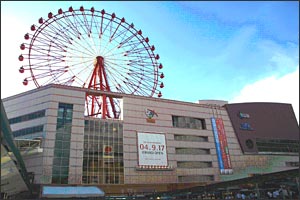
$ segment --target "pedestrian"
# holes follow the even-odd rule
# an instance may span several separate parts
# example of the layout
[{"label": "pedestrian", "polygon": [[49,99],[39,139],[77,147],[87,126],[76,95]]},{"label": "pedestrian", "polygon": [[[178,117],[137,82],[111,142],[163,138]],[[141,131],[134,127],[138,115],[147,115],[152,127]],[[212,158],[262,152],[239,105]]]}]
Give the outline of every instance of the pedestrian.
[{"label": "pedestrian", "polygon": [[271,192],[269,190],[267,193],[269,199],[272,199],[273,196]]},{"label": "pedestrian", "polygon": [[246,199],[246,195],[243,193],[242,192],[241,197],[243,200]]}]

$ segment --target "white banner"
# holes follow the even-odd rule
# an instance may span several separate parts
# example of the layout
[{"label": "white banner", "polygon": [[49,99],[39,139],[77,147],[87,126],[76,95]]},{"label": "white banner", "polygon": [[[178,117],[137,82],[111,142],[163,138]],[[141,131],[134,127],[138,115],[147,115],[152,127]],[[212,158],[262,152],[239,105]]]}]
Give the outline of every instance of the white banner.
[{"label": "white banner", "polygon": [[155,133],[144,133],[138,132],[137,135],[138,140],[138,144],[137,149],[138,147],[139,165],[142,166],[168,166],[168,164],[166,146],[165,134]]}]

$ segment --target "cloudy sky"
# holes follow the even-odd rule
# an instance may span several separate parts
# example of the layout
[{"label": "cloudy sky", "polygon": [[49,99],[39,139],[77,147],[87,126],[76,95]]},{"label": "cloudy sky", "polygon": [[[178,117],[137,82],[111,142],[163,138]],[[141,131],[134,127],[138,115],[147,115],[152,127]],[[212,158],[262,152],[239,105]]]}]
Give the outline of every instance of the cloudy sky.
[{"label": "cloudy sky", "polygon": [[143,30],[143,35],[147,35],[160,57],[160,61],[164,66],[163,71],[165,75],[163,92],[163,98],[191,102],[206,99],[226,100],[230,103],[245,102],[278,102],[292,104],[299,123],[299,5],[298,1],[290,2],[285,1],[231,2],[170,1],[162,2],[157,1],[141,2],[134,1],[102,2],[84,1],[44,2],[7,2],[1,1],[1,98],[8,97],[34,88],[33,83],[23,87],[24,74],[18,72],[21,63],[17,59],[21,52],[19,45],[24,42],[24,34],[30,31],[30,26],[37,23],[40,17],[46,18],[49,12],[57,13],[59,7],[66,11],[71,5],[74,9],[83,6],[87,8],[93,7],[97,10],[105,9],[107,13],[115,13],[120,18],[124,17],[127,22],[133,22],[136,28]]}]

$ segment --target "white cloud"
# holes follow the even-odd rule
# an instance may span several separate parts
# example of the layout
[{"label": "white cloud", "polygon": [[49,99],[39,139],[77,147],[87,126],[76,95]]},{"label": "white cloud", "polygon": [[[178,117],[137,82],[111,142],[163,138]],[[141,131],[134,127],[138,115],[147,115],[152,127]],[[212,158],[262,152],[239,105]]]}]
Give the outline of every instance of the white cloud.
[{"label": "white cloud", "polygon": [[299,124],[299,65],[298,68],[293,72],[279,78],[272,76],[266,78],[245,86],[234,98],[229,101],[230,103],[253,102],[269,102],[288,103],[292,104],[292,106],[298,122]]}]

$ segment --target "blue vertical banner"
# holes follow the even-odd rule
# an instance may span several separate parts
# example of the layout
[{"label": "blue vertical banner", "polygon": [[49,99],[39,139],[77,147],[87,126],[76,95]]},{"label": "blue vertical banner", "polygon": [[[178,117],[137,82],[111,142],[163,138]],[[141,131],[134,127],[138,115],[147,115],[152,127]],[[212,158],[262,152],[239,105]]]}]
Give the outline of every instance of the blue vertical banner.
[{"label": "blue vertical banner", "polygon": [[216,122],[216,120],[213,116],[211,119],[213,134],[214,134],[214,138],[216,146],[217,156],[220,170],[221,174],[223,174],[225,170],[224,169],[224,164],[222,159],[222,155],[220,141],[218,136],[218,132]]}]

